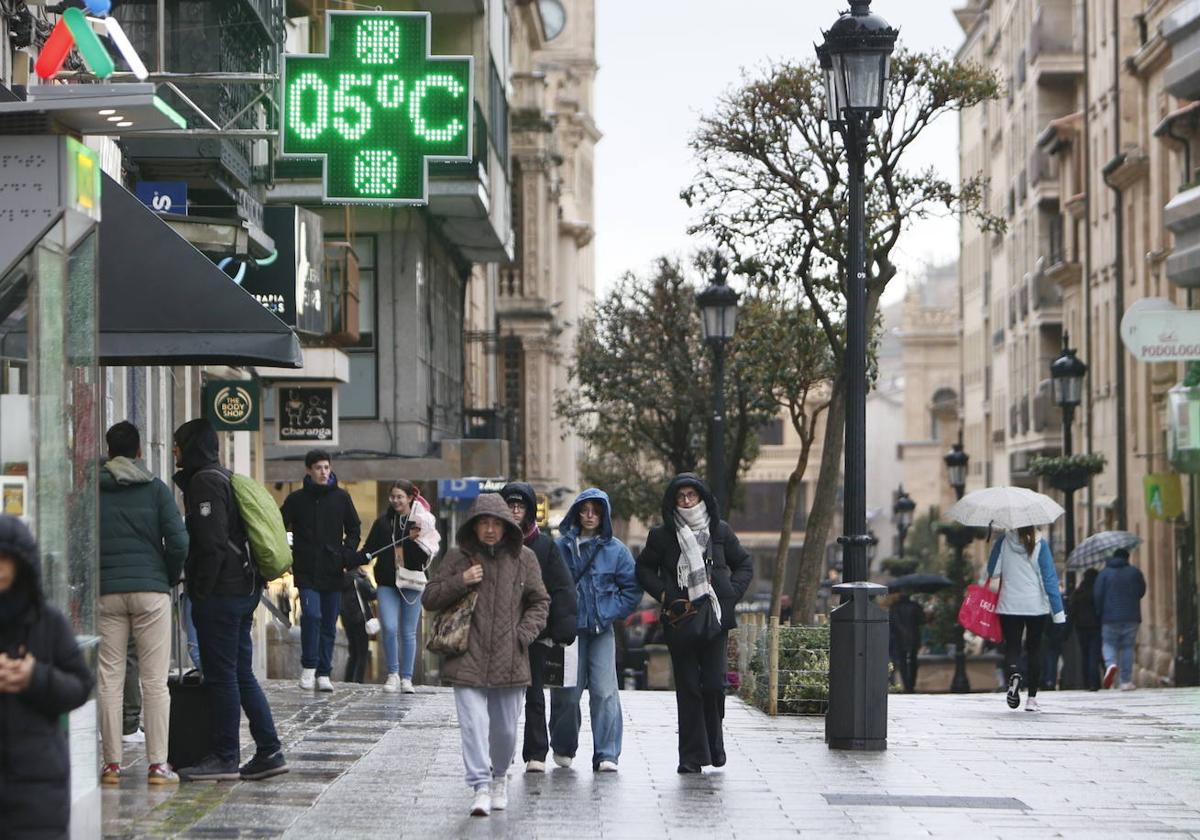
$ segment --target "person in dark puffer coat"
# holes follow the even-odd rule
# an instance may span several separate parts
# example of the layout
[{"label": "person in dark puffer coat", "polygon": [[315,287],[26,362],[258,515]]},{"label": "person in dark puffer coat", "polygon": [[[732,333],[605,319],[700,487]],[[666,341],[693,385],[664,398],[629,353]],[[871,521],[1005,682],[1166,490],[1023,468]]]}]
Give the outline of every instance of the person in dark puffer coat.
[{"label": "person in dark puffer coat", "polygon": [[576,637],[577,599],[574,581],[551,536],[540,531],[536,519],[536,495],[531,485],[523,482],[511,482],[502,487],[501,494],[522,529],[525,546],[531,549],[537,557],[544,585],[551,598],[549,617],[546,627],[529,649],[531,684],[526,692],[524,733],[522,755],[527,772],[544,772],[549,748],[549,736],[545,707],[545,674],[546,658],[552,644],[569,645]]},{"label": "person in dark puffer coat", "polygon": [[72,628],[63,614],[46,602],[40,583],[40,567],[37,545],[28,528],[16,517],[0,514],[0,835],[9,840],[48,840],[68,837],[71,805],[68,737],[60,724],[61,716],[84,704],[92,691],[94,680],[78,648]]}]

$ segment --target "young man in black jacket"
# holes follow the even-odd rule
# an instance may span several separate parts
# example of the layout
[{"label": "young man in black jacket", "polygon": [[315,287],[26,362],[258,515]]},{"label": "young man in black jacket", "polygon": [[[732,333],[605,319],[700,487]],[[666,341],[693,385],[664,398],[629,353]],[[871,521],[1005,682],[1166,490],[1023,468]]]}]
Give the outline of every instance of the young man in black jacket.
[{"label": "young man in black jacket", "polygon": [[531,485],[523,482],[509,482],[500,492],[522,529],[525,546],[531,549],[537,558],[545,587],[551,598],[550,611],[546,627],[529,649],[531,684],[526,692],[526,708],[524,738],[522,755],[526,765],[526,772],[545,772],[545,761],[550,747],[545,710],[545,662],[551,643],[566,645],[571,643],[576,637],[577,601],[575,582],[549,534],[541,533],[536,521],[536,496]]},{"label": "young man in black jacket", "polygon": [[74,631],[62,613],[47,603],[40,584],[40,567],[37,545],[28,528],[16,517],[0,514],[0,837],[22,840],[68,836],[71,806],[70,757],[67,736],[61,724],[62,716],[86,703],[94,680],[76,643]]},{"label": "young man in black jacket", "polygon": [[358,553],[361,531],[361,522],[348,493],[339,486],[332,470],[330,454],[322,450],[310,450],[305,457],[306,474],[302,488],[288,495],[281,509],[284,526],[293,533],[293,575],[300,592],[302,669],[300,683],[301,689],[310,690],[333,691],[331,677],[333,653],[345,571],[364,562],[365,558]]},{"label": "young man in black jacket", "polygon": [[[178,776],[186,781],[257,780],[288,772],[268,702],[253,673],[251,627],[263,584],[249,553],[246,533],[235,499],[229,471],[220,466],[218,436],[208,420],[198,419],[183,424],[175,431],[173,452],[178,469],[173,479],[184,495],[189,547],[185,570],[210,705],[210,754],[192,767],[178,768]],[[240,767],[240,708],[246,714],[257,749],[253,759]]]}]

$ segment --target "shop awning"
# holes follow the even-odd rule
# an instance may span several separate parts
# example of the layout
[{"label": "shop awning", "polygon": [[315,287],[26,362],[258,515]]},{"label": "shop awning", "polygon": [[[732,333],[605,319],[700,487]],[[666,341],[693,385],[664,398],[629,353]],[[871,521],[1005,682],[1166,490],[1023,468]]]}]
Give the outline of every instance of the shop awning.
[{"label": "shop awning", "polygon": [[295,333],[118,183],[105,174],[102,185],[99,251],[99,363],[111,365],[196,364],[260,365],[297,368],[303,364],[300,345]]}]

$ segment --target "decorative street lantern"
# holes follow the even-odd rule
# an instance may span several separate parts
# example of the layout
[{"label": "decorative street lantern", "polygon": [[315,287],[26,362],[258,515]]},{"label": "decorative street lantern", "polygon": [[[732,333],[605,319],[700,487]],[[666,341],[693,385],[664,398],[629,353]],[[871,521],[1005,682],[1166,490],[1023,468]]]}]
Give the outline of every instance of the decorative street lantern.
[{"label": "decorative street lantern", "polygon": [[904,544],[907,532],[911,527],[916,504],[901,485],[898,490],[893,507],[893,514],[894,522],[899,532],[899,557],[904,558]]},{"label": "decorative street lantern", "polygon": [[728,516],[729,506],[725,475],[724,370],[725,345],[733,338],[736,326],[739,293],[727,286],[727,264],[719,252],[713,259],[713,279],[708,287],[695,296],[700,311],[703,334],[714,354],[712,412],[708,478],[722,516]]},{"label": "decorative street lantern", "polygon": [[1066,411],[1072,410],[1082,403],[1082,384],[1089,367],[1076,356],[1076,351],[1067,347],[1067,339],[1064,333],[1062,355],[1051,363],[1050,370],[1052,381],[1054,402]]},{"label": "decorative street lantern", "polygon": [[955,490],[956,499],[961,499],[965,489],[969,456],[963,451],[963,445],[961,440],[952,445],[951,451],[944,456],[944,462],[947,468],[950,486]]},{"label": "decorative street lantern", "polygon": [[[973,530],[956,522],[941,526],[941,531],[954,551],[954,557],[951,578],[957,588],[957,601],[960,605],[965,594],[964,585],[968,578],[965,561],[964,552],[974,538]],[[969,457],[963,448],[961,438],[943,458],[956,499],[961,499],[964,495]],[[951,692],[964,693],[971,691],[966,668],[966,658],[962,627],[956,624],[955,635],[955,671],[951,684]]]}]

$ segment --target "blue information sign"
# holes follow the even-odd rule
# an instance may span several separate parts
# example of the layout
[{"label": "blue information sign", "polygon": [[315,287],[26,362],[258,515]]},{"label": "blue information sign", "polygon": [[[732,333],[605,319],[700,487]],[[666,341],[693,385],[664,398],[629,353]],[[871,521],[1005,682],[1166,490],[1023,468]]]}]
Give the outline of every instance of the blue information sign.
[{"label": "blue information sign", "polygon": [[161,213],[187,214],[187,183],[182,181],[139,181],[135,186],[135,195],[144,204],[156,212]]}]

